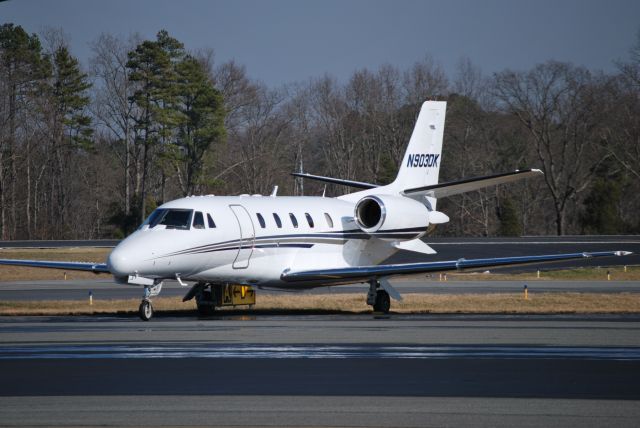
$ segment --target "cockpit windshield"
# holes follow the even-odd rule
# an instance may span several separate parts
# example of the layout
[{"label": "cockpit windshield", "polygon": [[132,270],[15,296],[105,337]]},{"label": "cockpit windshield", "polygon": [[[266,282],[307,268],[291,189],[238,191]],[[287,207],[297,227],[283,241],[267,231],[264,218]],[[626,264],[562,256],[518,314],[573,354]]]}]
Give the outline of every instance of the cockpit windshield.
[{"label": "cockpit windshield", "polygon": [[188,230],[190,227],[193,210],[185,209],[156,209],[149,217],[142,226],[148,225],[150,229],[158,225],[164,225],[168,229],[179,229]]}]

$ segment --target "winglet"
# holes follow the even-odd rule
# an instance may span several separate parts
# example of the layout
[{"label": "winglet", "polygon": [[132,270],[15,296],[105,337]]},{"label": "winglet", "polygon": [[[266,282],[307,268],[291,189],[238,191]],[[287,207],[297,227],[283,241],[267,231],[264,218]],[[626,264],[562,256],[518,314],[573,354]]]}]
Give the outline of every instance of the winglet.
[{"label": "winglet", "polygon": [[634,253],[630,251],[616,251],[615,254],[617,256],[622,256],[631,255]]}]

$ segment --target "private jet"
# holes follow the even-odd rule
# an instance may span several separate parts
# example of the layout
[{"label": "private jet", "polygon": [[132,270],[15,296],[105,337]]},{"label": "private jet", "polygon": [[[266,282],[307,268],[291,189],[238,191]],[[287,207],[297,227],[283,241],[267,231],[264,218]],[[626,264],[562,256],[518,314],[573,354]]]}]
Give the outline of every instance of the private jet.
[{"label": "private jet", "polygon": [[392,277],[458,270],[483,269],[490,267],[631,254],[623,251],[589,252],[478,259],[464,259],[398,264],[383,264],[389,257],[401,250],[424,254],[427,258],[436,252],[422,239],[432,225],[446,224],[450,218],[444,213],[436,210],[437,199],[542,175],[539,169],[529,169],[444,183],[438,183],[446,108],[446,102],[427,101],[423,103],[396,178],[392,183],[380,186],[368,183],[299,173],[292,174],[300,177],[353,187],[360,190],[339,197],[301,196],[291,197],[251,195],[229,196],[190,196],[165,203],[152,212],[142,225],[113,249],[105,263],[69,262],[1,259],[0,264],[87,271],[112,275],[118,283],[143,287],[144,291],[138,314],[144,320],[152,319],[154,311],[151,298],[161,293],[163,280],[176,280],[183,286],[191,285],[183,300],[195,299],[199,313],[205,315],[226,304],[243,304],[247,295],[254,295],[254,288],[298,291],[318,287],[368,282],[367,303],[377,312],[388,313],[391,299],[400,300],[401,296],[388,281]]}]

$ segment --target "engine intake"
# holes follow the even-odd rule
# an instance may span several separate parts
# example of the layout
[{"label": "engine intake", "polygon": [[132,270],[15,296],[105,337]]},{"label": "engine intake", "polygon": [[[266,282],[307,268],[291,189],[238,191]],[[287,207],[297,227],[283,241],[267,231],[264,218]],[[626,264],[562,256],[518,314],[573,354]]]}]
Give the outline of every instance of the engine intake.
[{"label": "engine intake", "polygon": [[406,197],[383,195],[372,195],[364,197],[356,203],[354,214],[355,221],[359,228],[365,232],[373,235],[382,239],[397,240],[405,240],[414,239],[423,235],[426,231],[429,224],[429,211],[422,203]]},{"label": "engine intake", "polygon": [[361,200],[356,207],[355,217],[358,224],[363,230],[369,229],[373,229],[377,230],[384,222],[386,216],[386,212],[384,204],[379,198],[373,197],[366,197]]}]

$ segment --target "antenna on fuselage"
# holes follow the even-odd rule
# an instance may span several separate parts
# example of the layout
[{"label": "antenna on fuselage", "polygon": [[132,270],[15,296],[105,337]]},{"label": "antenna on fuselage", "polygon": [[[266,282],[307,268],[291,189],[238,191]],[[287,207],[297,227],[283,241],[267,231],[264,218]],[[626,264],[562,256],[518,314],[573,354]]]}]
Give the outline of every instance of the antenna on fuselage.
[{"label": "antenna on fuselage", "polygon": [[[304,194],[304,180],[300,177],[296,177],[294,187],[294,194],[297,196],[303,196]],[[299,163],[298,173],[303,174],[304,172],[302,155],[301,151],[301,147],[299,150],[298,157],[299,160],[298,165]]]},{"label": "antenna on fuselage", "polygon": [[322,197],[325,197],[327,186],[325,183],[323,190]]},{"label": "antenna on fuselage", "polygon": [[277,195],[278,190],[278,186],[276,185],[275,185],[272,192],[270,196],[272,197],[276,197]]}]

